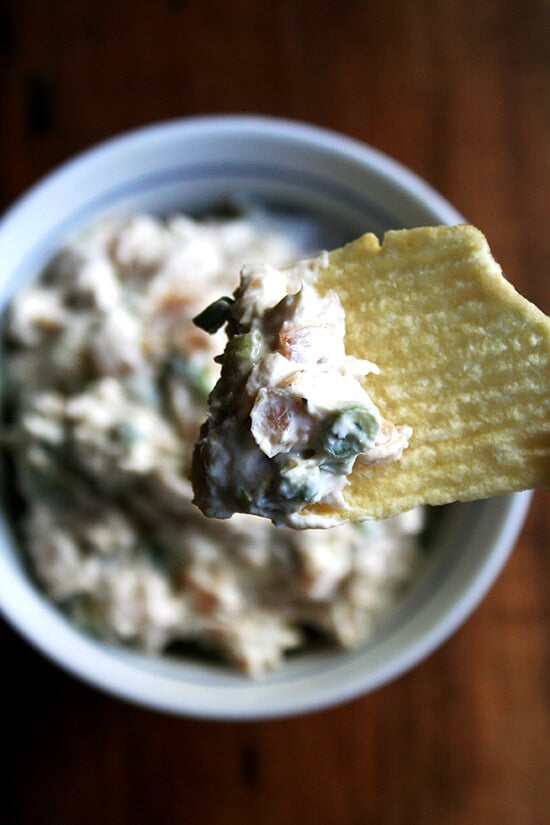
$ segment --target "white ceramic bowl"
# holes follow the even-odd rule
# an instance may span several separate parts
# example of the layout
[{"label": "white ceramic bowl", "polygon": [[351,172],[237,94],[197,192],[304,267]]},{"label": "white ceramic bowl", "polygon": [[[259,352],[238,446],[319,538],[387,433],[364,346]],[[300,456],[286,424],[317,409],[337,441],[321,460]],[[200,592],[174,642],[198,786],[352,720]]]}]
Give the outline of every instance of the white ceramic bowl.
[{"label": "white ceramic bowl", "polygon": [[[463,218],[442,198],[415,175],[381,153],[344,137],[305,125],[254,117],[208,117],[159,124],[114,139],[77,157],[39,183],[8,212],[0,226],[0,297],[2,310],[19,287],[37,274],[66,237],[102,214],[146,210],[165,213],[202,209],[237,191],[308,210],[325,227],[327,246],[354,238],[368,230],[381,234],[386,229],[461,222]],[[288,715],[328,706],[382,685],[413,666],[445,640],[472,611],[498,574],[514,543],[528,507],[529,493],[446,507],[426,568],[399,608],[370,643],[351,652],[312,653],[293,658],[281,672],[259,681],[206,664],[151,657],[93,641],[74,628],[38,591],[28,577],[5,516],[0,521],[0,606],[6,618],[35,646],[73,674],[120,697],[165,711],[210,718],[258,718]]]}]

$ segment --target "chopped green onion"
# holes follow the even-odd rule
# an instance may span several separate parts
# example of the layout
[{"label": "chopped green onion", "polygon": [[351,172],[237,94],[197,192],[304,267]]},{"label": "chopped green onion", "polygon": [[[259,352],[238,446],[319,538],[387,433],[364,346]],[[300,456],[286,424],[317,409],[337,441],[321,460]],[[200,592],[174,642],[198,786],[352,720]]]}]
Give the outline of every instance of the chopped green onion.
[{"label": "chopped green onion", "polygon": [[286,500],[292,500],[306,503],[314,501],[318,492],[317,486],[312,483],[305,482],[298,486],[294,486],[292,482],[288,479],[281,479],[279,487],[279,495]]},{"label": "chopped green onion", "polygon": [[235,301],[232,297],[223,296],[212,303],[196,316],[193,319],[194,324],[205,331],[211,334],[217,332],[229,319],[231,307]]},{"label": "chopped green onion", "polygon": [[133,425],[128,422],[118,422],[113,429],[113,436],[126,447],[131,447],[139,440],[140,436],[138,432]]},{"label": "chopped green onion", "polygon": [[306,469],[299,465],[291,467],[285,467],[282,469],[278,484],[278,492],[280,496],[286,500],[300,501],[305,503],[314,501],[318,497],[319,491],[319,468],[316,466],[310,466]]},{"label": "chopped green onion", "polygon": [[241,505],[245,510],[249,509],[252,503],[252,499],[248,491],[243,488],[239,488],[238,499]]},{"label": "chopped green onion", "polygon": [[224,356],[230,360],[236,359],[240,361],[253,361],[257,359],[260,354],[263,340],[260,331],[253,330],[244,334],[236,335],[229,339]]},{"label": "chopped green onion", "polygon": [[171,354],[166,361],[165,368],[168,375],[183,379],[200,400],[206,400],[212,388],[212,380],[209,369],[203,366],[198,365],[181,353],[176,353]]},{"label": "chopped green onion", "polygon": [[161,546],[153,541],[149,541],[144,547],[146,555],[149,559],[153,566],[162,571],[167,571],[167,555]]},{"label": "chopped green onion", "polygon": [[352,405],[342,409],[331,416],[327,422],[321,440],[321,446],[326,455],[338,459],[346,459],[364,452],[372,447],[380,430],[380,424],[378,419],[372,411],[365,407],[357,405]]}]

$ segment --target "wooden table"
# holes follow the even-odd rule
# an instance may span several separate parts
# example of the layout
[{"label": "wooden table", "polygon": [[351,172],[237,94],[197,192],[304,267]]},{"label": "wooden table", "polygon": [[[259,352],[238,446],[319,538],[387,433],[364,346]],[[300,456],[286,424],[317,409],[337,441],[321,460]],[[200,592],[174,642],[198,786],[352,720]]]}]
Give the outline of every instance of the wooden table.
[{"label": "wooden table", "polygon": [[[549,313],[547,263],[550,257],[547,202],[550,180],[548,145],[548,5],[542,0],[462,0],[377,3],[321,0],[232,0],[190,0],[85,2],[16,0],[0,3],[0,200],[5,206],[56,164],[100,139],[150,121],[206,112],[256,112],[301,119],[340,130],[386,151],[426,178],[487,234],[496,257],[520,290]],[[80,684],[35,653],[5,623],[0,627],[3,655],[2,749],[9,763],[1,778],[0,822],[21,825],[228,823],[347,825],[542,825],[550,814],[548,498],[538,492],[513,557],[482,606],[451,641],[413,671],[382,690],[337,708],[296,719],[264,723],[222,724],[174,718],[126,705]]]}]

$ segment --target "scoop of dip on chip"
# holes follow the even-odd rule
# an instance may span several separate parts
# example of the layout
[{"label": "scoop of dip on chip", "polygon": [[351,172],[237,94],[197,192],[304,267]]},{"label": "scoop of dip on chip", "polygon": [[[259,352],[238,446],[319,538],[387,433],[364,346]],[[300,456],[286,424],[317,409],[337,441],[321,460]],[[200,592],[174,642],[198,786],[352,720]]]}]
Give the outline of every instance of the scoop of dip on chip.
[{"label": "scoop of dip on chip", "polygon": [[440,504],[489,496],[550,484],[550,319],[516,292],[504,278],[481,232],[468,225],[387,232],[382,246],[371,233],[344,247],[280,270],[267,266],[244,267],[235,296],[214,302],[194,320],[207,331],[215,331],[225,324],[228,337],[219,380],[209,399],[209,413],[194,452],[193,469],[194,501],[205,515],[224,519],[236,512],[252,513],[295,528],[328,527],[346,520],[390,517],[420,504]]},{"label": "scoop of dip on chip", "polygon": [[238,510],[269,517],[275,522],[298,527],[319,527],[327,518],[303,510],[305,506],[320,502],[344,513],[346,506],[342,493],[357,459],[369,465],[398,460],[413,433],[407,425],[396,426],[384,418],[360,380],[379,369],[373,362],[345,354],[345,315],[337,294],[331,290],[320,296],[314,284],[318,271],[328,266],[327,254],[282,270],[260,265],[244,267],[234,299],[223,298],[208,307],[194,322],[213,332],[228,319],[229,340],[222,361],[222,374],[210,398],[209,417],[195,454],[196,501],[207,516],[228,517]]}]

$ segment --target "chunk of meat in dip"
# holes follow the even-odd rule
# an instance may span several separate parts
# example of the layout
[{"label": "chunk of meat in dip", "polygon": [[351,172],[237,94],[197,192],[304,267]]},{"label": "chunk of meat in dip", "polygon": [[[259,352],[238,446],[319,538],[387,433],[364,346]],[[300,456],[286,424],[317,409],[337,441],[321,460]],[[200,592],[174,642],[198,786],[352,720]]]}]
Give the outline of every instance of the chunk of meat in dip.
[{"label": "chunk of meat in dip", "polygon": [[[345,313],[335,292],[320,295],[315,287],[315,272],[327,263],[325,252],[317,258],[280,271],[270,266],[244,266],[234,299],[224,298],[207,308],[194,321],[203,328],[216,330],[227,321],[228,342],[222,358],[222,374],[209,400],[209,414],[195,450],[193,465],[194,501],[207,517],[227,518],[236,512],[252,513],[295,528],[327,527],[346,520],[346,506],[343,492],[356,460],[372,465],[399,459],[412,434],[410,426],[397,426],[384,419],[361,382],[367,374],[380,372],[375,364],[345,354]],[[307,505],[326,504],[331,515],[320,515],[307,511]]]}]

